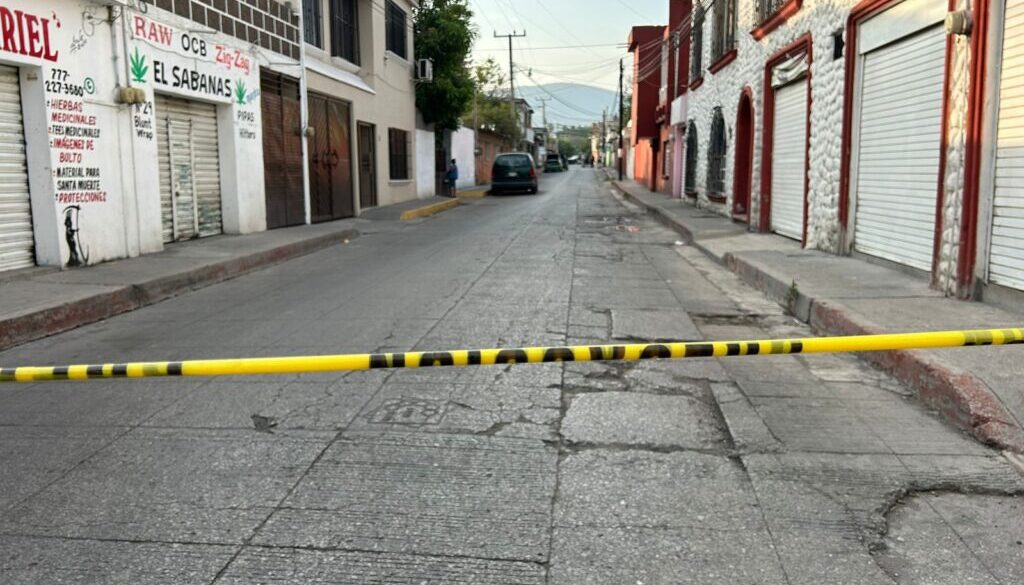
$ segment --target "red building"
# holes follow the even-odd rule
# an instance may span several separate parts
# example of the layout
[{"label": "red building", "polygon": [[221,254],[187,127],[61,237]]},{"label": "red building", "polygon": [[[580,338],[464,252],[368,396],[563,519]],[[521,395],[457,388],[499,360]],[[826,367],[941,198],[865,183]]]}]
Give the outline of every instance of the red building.
[{"label": "red building", "polygon": [[629,51],[634,55],[631,112],[632,128],[630,142],[634,155],[634,179],[649,186],[653,190],[657,188],[657,156],[660,140],[660,126],[657,120],[662,67],[662,49],[666,26],[639,26],[632,29],[628,39]]}]

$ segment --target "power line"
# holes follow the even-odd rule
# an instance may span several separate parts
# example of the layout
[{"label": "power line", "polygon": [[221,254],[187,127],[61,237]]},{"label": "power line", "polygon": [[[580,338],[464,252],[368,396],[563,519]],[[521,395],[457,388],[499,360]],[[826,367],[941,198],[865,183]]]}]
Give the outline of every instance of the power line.
[{"label": "power line", "polygon": [[[613,44],[599,44],[577,45],[545,46],[537,47],[533,47],[533,50],[558,50],[571,49],[590,48],[609,47],[624,48],[624,43],[615,43]],[[503,51],[506,49],[490,48],[475,49],[481,52],[490,52]]]},{"label": "power line", "polygon": [[657,19],[649,19],[647,16],[642,14],[629,5],[623,0],[617,0],[619,4],[626,8],[641,18],[648,22],[650,22]]}]

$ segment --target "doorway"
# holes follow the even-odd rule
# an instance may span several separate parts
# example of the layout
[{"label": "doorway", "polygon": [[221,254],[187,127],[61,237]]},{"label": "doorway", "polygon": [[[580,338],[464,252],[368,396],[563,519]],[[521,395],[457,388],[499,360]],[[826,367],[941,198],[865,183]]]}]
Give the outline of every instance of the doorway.
[{"label": "doorway", "polygon": [[366,210],[377,206],[376,163],[376,152],[375,147],[376,141],[374,125],[360,121],[357,126],[358,138],[359,173],[360,197],[360,210]]},{"label": "doorway", "polygon": [[737,112],[736,134],[735,167],[732,215],[737,220],[748,221],[751,196],[754,135],[754,117],[753,106],[749,92],[745,91],[741,96]]},{"label": "doorway", "polygon": [[267,70],[261,69],[261,99],[265,180],[265,195],[267,211],[267,228],[272,229],[305,224],[305,200],[303,188],[303,161],[301,127],[301,107],[299,87],[299,80]]},{"label": "doorway", "polygon": [[354,192],[352,170],[350,104],[335,99],[311,93],[308,98],[309,108],[309,124],[315,133],[311,141],[309,165],[311,210],[313,223],[345,218],[354,216]]}]

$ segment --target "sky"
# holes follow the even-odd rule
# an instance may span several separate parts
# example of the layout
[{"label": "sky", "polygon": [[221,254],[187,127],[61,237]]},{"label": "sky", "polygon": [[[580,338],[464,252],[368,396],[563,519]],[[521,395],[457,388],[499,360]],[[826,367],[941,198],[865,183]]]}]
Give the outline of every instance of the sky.
[{"label": "sky", "polygon": [[[508,41],[504,38],[494,38],[495,31],[499,34],[526,31],[527,37],[513,40],[513,59],[517,66],[532,71],[532,78],[517,70],[516,79],[517,85],[542,84],[561,82],[580,83],[617,91],[618,81],[618,58],[628,55],[625,45],[631,27],[635,25],[667,24],[669,0],[469,0],[479,34],[473,55],[475,61],[493,57],[508,70]],[[627,73],[631,66],[627,60]]]}]

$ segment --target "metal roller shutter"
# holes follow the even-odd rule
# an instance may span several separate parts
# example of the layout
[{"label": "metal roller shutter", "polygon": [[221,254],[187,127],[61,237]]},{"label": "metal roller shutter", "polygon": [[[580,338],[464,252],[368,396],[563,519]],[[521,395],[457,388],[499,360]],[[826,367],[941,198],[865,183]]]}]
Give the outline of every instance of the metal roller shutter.
[{"label": "metal roller shutter", "polygon": [[222,232],[221,203],[216,105],[158,95],[155,100],[157,123],[158,157],[164,242],[214,235]]},{"label": "metal roller shutter", "polygon": [[941,26],[930,28],[864,55],[858,158],[854,247],[858,251],[924,270],[931,270],[932,265],[940,158],[946,35]]},{"label": "metal roller shutter", "polygon": [[29,267],[34,265],[34,242],[27,172],[27,167],[18,69],[0,65],[0,271]]},{"label": "metal roller shutter", "polygon": [[806,168],[807,110],[807,80],[780,87],[776,92],[772,143],[771,216],[772,230],[778,234],[803,241],[804,207],[804,196]]},{"label": "metal roller shutter", "polygon": [[989,254],[989,280],[994,283],[1024,290],[1024,0],[1008,0],[1006,7],[1006,14],[1000,86],[996,169],[992,232]]}]

